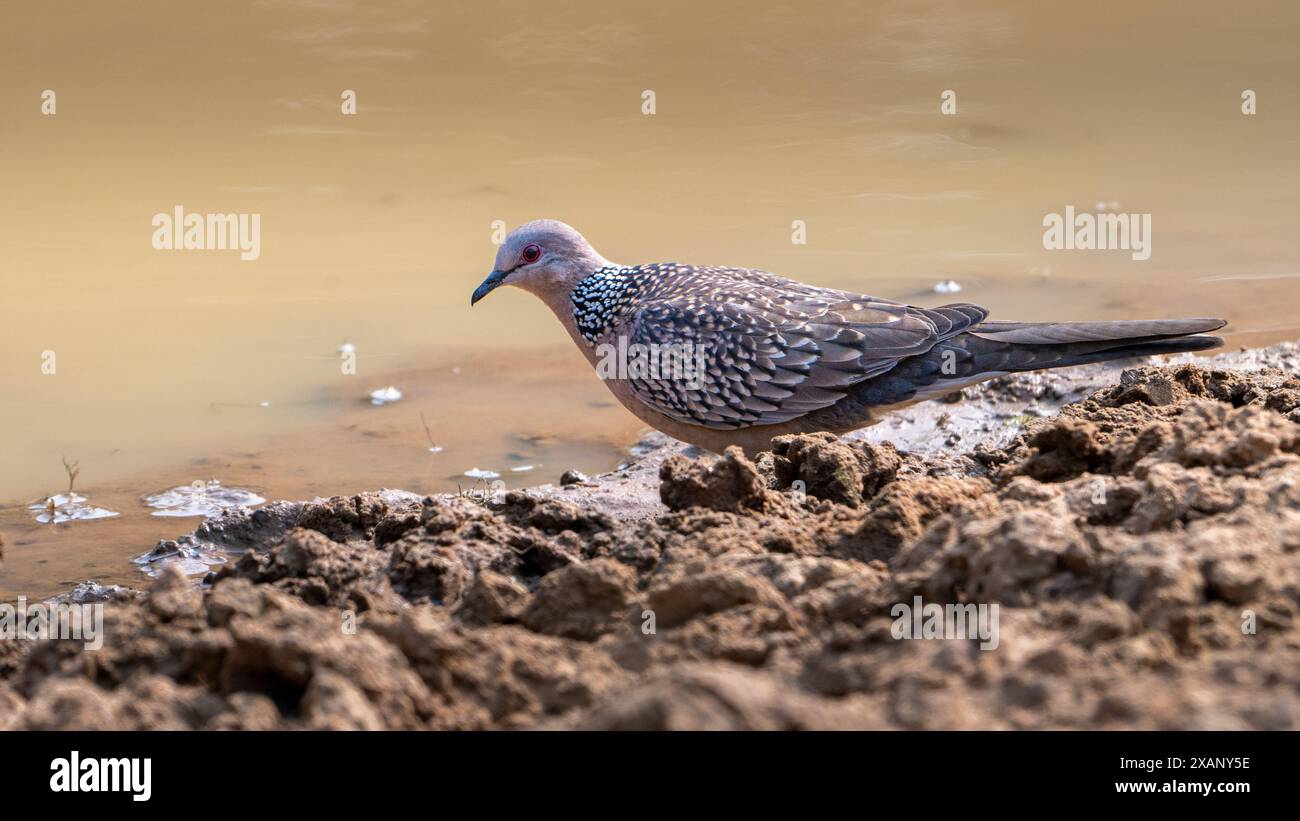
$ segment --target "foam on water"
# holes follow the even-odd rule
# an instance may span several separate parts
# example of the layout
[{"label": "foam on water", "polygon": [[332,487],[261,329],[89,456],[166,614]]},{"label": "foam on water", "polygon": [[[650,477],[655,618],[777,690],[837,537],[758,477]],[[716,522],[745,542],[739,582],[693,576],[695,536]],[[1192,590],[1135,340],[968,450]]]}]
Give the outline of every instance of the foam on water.
[{"label": "foam on water", "polygon": [[145,503],[156,510],[151,515],[180,517],[197,516],[217,516],[223,509],[242,506],[249,507],[264,503],[265,499],[252,491],[239,488],[224,488],[217,479],[206,482],[197,481],[190,485],[176,487],[145,498]]},{"label": "foam on water", "polygon": [[117,512],[89,505],[88,498],[76,493],[54,495],[41,502],[32,504],[28,508],[39,523],[61,523],[72,521],[90,520],[115,517],[121,514]]},{"label": "foam on water", "polygon": [[198,575],[208,573],[213,565],[226,564],[226,558],[217,546],[197,539],[192,535],[186,535],[176,540],[163,540],[152,550],[133,559],[133,563],[150,576],[157,576],[165,566],[175,564],[187,575]]},{"label": "foam on water", "polygon": [[372,405],[380,406],[401,400],[403,395],[401,391],[392,386],[372,391],[369,395],[370,399]]}]

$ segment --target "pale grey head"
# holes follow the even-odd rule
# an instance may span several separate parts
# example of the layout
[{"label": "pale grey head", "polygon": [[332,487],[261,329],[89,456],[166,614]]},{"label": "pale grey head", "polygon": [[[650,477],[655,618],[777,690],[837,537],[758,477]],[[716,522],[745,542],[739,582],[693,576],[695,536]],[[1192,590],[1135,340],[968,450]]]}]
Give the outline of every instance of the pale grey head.
[{"label": "pale grey head", "polygon": [[471,306],[501,285],[513,285],[543,297],[554,294],[567,294],[580,281],[598,269],[611,263],[594,250],[581,234],[565,223],[554,220],[536,220],[525,224],[512,231],[498,250],[493,270],[471,296]]}]

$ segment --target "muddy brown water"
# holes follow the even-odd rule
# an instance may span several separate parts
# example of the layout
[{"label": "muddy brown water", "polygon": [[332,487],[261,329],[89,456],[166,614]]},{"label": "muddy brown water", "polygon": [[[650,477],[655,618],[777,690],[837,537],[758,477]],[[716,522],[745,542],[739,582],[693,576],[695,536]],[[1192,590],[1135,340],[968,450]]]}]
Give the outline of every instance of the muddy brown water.
[{"label": "muddy brown water", "polygon": [[[270,498],[336,494],[383,486],[453,491],[472,467],[499,470],[510,487],[553,479],[570,466],[593,472],[616,466],[640,427],[596,382],[550,315],[528,295],[503,289],[470,312],[467,297],[492,264],[492,221],[564,218],[615,261],[671,260],[764,267],[802,280],[930,304],[966,299],[991,307],[996,318],[1051,319],[1219,314],[1231,320],[1230,345],[1259,345],[1297,336],[1296,216],[1300,213],[1300,11],[1293,4],[1111,3],[1074,7],[1018,2],[825,3],[814,8],[668,2],[638,9],[597,4],[482,3],[460,8],[413,2],[353,7],[345,3],[246,2],[175,12],[159,1],[119,9],[22,2],[9,6],[0,40],[0,250],[0,459],[0,528],[8,541],[0,597],[51,595],[78,580],[137,581],[129,558],[194,522],[149,517],[142,496],[203,478],[253,488]],[[1042,219],[1068,207],[1151,214],[1151,259],[1136,262],[1127,251],[1045,251]],[[151,218],[180,204],[186,211],[260,214],[260,258],[245,262],[233,251],[154,251]],[[65,487],[62,456],[81,463],[77,489],[121,517],[56,527],[35,526],[24,505]],[[364,395],[391,384],[406,393],[401,403],[371,408]],[[356,345],[357,374],[341,373],[338,346]],[[958,296],[931,294],[933,283],[951,278],[964,286]],[[358,114],[340,113],[342,90],[356,91]],[[44,89],[57,92],[56,114],[40,113]],[[939,112],[944,90],[956,92],[956,115]],[[791,244],[793,222],[806,224],[807,245]],[[1256,93],[1257,114],[1241,113],[1244,90]],[[655,92],[655,114],[641,113],[645,90]],[[441,453],[429,453],[421,412]]]}]

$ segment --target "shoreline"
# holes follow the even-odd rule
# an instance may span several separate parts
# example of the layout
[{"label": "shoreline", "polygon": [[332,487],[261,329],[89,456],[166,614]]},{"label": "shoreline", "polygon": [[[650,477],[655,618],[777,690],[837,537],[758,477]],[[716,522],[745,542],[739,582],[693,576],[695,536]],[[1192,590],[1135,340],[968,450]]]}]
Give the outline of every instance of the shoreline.
[{"label": "shoreline", "polygon": [[[53,455],[49,480],[31,499],[16,497],[0,508],[0,530],[9,541],[8,561],[0,580],[0,602],[54,595],[87,577],[104,584],[138,585],[141,581],[130,560],[163,538],[175,538],[202,520],[153,516],[144,497],[198,481],[219,480],[225,487],[246,488],[267,499],[308,499],[363,487],[400,486],[421,493],[451,492],[476,485],[464,472],[476,467],[496,469],[510,488],[556,478],[570,466],[591,473],[615,467],[625,458],[627,443],[634,442],[640,423],[612,404],[603,385],[568,360],[578,353],[565,349],[544,349],[531,353],[526,374],[518,375],[507,366],[519,356],[490,352],[449,354],[419,368],[397,367],[332,387],[313,402],[289,407],[222,407],[209,410],[214,431],[234,426],[242,430],[266,413],[266,431],[234,434],[217,446],[206,440],[171,453],[140,453],[127,448],[111,457],[74,449],[66,455],[82,465],[75,489],[93,505],[119,513],[113,518],[52,525],[38,524],[27,507],[46,495],[68,488],[58,452]],[[542,395],[524,415],[495,399],[511,390],[534,395],[543,385],[561,386],[554,399]],[[366,399],[368,389],[394,383],[405,393],[402,401],[379,408]],[[295,414],[309,408],[309,416],[287,433],[279,414]],[[424,419],[442,450],[432,453]],[[484,408],[472,419],[462,409],[469,406]],[[577,424],[575,405],[591,429]],[[512,467],[534,465],[531,472],[513,472]]]},{"label": "shoreline", "polygon": [[[1123,372],[1149,360],[1132,360],[1013,375],[966,388],[944,398],[904,408],[872,426],[841,436],[845,442],[891,443],[904,452],[921,456],[959,457],[981,447],[996,447],[1010,442],[1030,420],[1051,415],[1088,394],[1120,379]],[[563,500],[622,518],[649,518],[667,511],[658,498],[658,466],[674,455],[700,456],[708,454],[643,426],[641,436],[625,450],[617,468],[587,477],[583,482],[565,486],[556,481],[515,488],[538,498]],[[1300,340],[1255,348],[1241,348],[1208,356],[1188,354],[1150,358],[1150,364],[1185,363],[1250,371],[1271,367],[1300,373]],[[200,520],[195,529],[173,536],[163,535],[146,551],[143,544],[127,560],[144,557],[169,545],[204,540],[210,545],[198,552],[216,556],[214,571],[224,559],[221,529],[205,527],[209,520]],[[417,500],[427,495],[447,500],[459,494],[447,492],[425,493],[381,486],[378,490],[358,491],[350,496],[378,494]],[[314,502],[350,497],[346,494],[297,500],[273,499],[253,509],[295,509]],[[150,582],[144,574],[110,580],[108,584],[142,591]],[[465,476],[464,495],[484,495],[488,488]],[[156,531],[182,519],[148,519]],[[68,595],[72,588],[63,588],[45,598],[52,599]],[[80,585],[95,585],[102,577],[82,579]],[[234,557],[247,546],[236,539]],[[444,371],[451,367],[444,362],[431,371]],[[27,505],[14,503],[7,508],[20,511]],[[83,531],[76,536],[93,535]]]},{"label": "shoreline", "polygon": [[[573,468],[593,475],[629,460],[644,426],[616,403],[570,347],[534,351],[524,374],[519,375],[517,355],[498,352],[450,355],[420,368],[399,367],[328,391],[315,399],[313,417],[292,433],[237,437],[219,447],[197,447],[160,463],[153,456],[129,451],[104,458],[74,450],[84,469],[76,487],[93,505],[120,513],[114,518],[49,526],[35,523],[26,501],[0,506],[0,530],[9,541],[8,561],[0,582],[0,603],[24,594],[30,601],[64,592],[80,580],[137,587],[144,582],[130,562],[149,545],[179,536],[178,521],[152,516],[144,497],[198,481],[219,480],[224,487],[245,488],[267,499],[311,499],[362,488],[399,487],[421,494],[481,489],[482,483],[463,474],[473,468],[496,470],[509,488],[533,486]],[[1118,375],[1119,369],[1081,368],[1064,375],[1049,372],[965,393],[969,401],[951,405],[923,403],[895,414],[877,426],[849,435],[875,441],[892,440],[917,453],[937,447],[956,451],[997,437],[983,428],[994,415],[1002,432],[1019,429],[1021,411],[1043,414]],[[360,387],[397,383],[406,395],[397,404],[372,408]],[[252,406],[214,411],[220,417],[285,412]],[[505,394],[531,397],[527,410],[495,400]],[[1203,360],[1246,364],[1251,355],[1237,352]],[[64,477],[45,488],[47,493],[67,487]],[[466,419],[465,406],[483,409]],[[935,424],[944,413],[949,417],[941,430]],[[444,450],[430,453],[433,437]],[[564,390],[547,390],[558,382]]]}]

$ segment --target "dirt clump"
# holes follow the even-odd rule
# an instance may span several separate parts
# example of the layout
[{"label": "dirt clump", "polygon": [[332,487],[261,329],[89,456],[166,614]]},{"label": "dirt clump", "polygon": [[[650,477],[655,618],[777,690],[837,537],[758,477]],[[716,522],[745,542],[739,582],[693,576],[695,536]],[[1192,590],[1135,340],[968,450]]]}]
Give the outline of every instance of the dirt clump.
[{"label": "dirt clump", "polygon": [[796,482],[801,482],[808,493],[817,497],[855,507],[870,499],[897,477],[902,461],[892,443],[877,445],[861,441],[847,441],[828,433],[776,437],[772,442],[773,468],[776,480],[781,487],[790,487]]},{"label": "dirt clump", "polygon": [[664,461],[660,468],[660,497],[665,506],[674,511],[698,506],[720,511],[738,512],[746,510],[763,510],[767,503],[766,483],[764,478],[738,447],[732,446],[719,458],[707,457],[692,460],[684,456],[674,456]]}]

